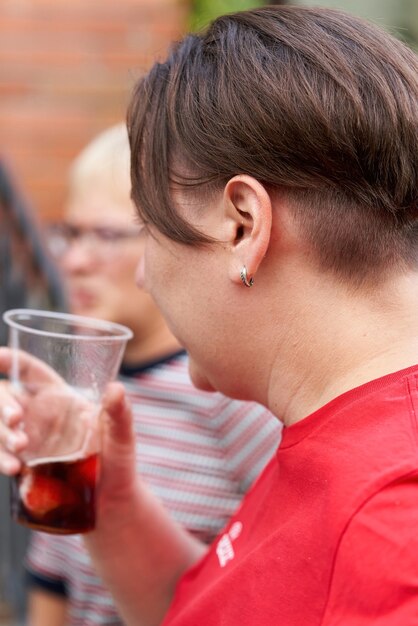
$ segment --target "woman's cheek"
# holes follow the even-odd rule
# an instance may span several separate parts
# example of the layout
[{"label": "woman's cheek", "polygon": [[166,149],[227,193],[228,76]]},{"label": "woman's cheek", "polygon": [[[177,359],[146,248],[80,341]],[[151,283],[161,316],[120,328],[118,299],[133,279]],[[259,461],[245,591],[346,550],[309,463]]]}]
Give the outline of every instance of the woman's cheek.
[{"label": "woman's cheek", "polygon": [[145,289],[145,255],[143,254],[140,259],[137,265],[135,273],[135,281],[137,286],[141,289]]}]

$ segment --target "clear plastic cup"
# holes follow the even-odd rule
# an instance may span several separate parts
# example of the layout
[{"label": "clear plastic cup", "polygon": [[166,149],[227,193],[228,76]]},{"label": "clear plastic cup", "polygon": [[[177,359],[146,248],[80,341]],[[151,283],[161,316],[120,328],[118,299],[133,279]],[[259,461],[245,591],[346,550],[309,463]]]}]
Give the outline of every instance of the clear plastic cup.
[{"label": "clear plastic cup", "polygon": [[95,527],[97,486],[100,469],[101,435],[101,400],[106,387],[117,375],[127,342],[133,333],[125,326],[101,320],[62,313],[15,308],[4,313],[3,318],[9,329],[9,345],[12,351],[12,362],[9,376],[12,392],[24,408],[23,420],[19,426],[28,434],[29,445],[20,456],[22,469],[18,476],[11,479],[11,512],[14,520],[37,530],[58,534],[85,533]]}]

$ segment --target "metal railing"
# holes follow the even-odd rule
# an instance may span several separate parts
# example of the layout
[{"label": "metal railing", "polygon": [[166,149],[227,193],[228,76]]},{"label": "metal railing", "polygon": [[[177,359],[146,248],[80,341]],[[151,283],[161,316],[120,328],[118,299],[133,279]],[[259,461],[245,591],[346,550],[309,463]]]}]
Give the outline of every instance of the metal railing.
[{"label": "metal railing", "polygon": [[[8,308],[25,307],[61,310],[65,309],[65,299],[59,274],[44,246],[42,232],[31,208],[16,184],[9,171],[0,158],[0,345],[4,345],[6,341],[6,329],[1,320],[1,314]],[[0,626],[15,626],[23,624],[26,602],[24,560],[29,534],[28,530],[11,521],[9,509],[9,479],[0,475]]]}]

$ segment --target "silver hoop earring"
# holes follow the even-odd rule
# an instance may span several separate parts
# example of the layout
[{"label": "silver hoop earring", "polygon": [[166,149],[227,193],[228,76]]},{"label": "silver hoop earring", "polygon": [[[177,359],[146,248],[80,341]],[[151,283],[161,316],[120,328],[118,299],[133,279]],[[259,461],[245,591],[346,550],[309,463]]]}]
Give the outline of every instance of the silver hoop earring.
[{"label": "silver hoop earring", "polygon": [[254,281],[253,277],[252,277],[248,279],[247,276],[247,271],[245,266],[243,266],[240,272],[240,276],[243,283],[246,287],[252,287],[254,282]]}]

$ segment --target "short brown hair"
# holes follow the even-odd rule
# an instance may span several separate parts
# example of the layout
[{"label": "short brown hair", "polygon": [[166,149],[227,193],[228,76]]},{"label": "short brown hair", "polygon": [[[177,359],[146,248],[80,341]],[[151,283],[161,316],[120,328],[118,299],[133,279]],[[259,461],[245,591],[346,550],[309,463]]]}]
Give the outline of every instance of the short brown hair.
[{"label": "short brown hair", "polygon": [[418,263],[417,182],[418,136],[417,132],[418,58],[408,47],[377,27],[361,19],[329,8],[268,7],[223,16],[214,21],[206,32],[188,36],[174,47],[165,63],[157,63],[135,88],[127,115],[131,146],[132,196],[142,216],[170,238],[187,244],[202,243],[208,240],[177,214],[170,192],[173,182],[203,194],[205,189],[218,188],[235,174],[248,173],[270,188],[284,189],[321,265],[347,277],[377,276],[390,266],[414,266]]}]

